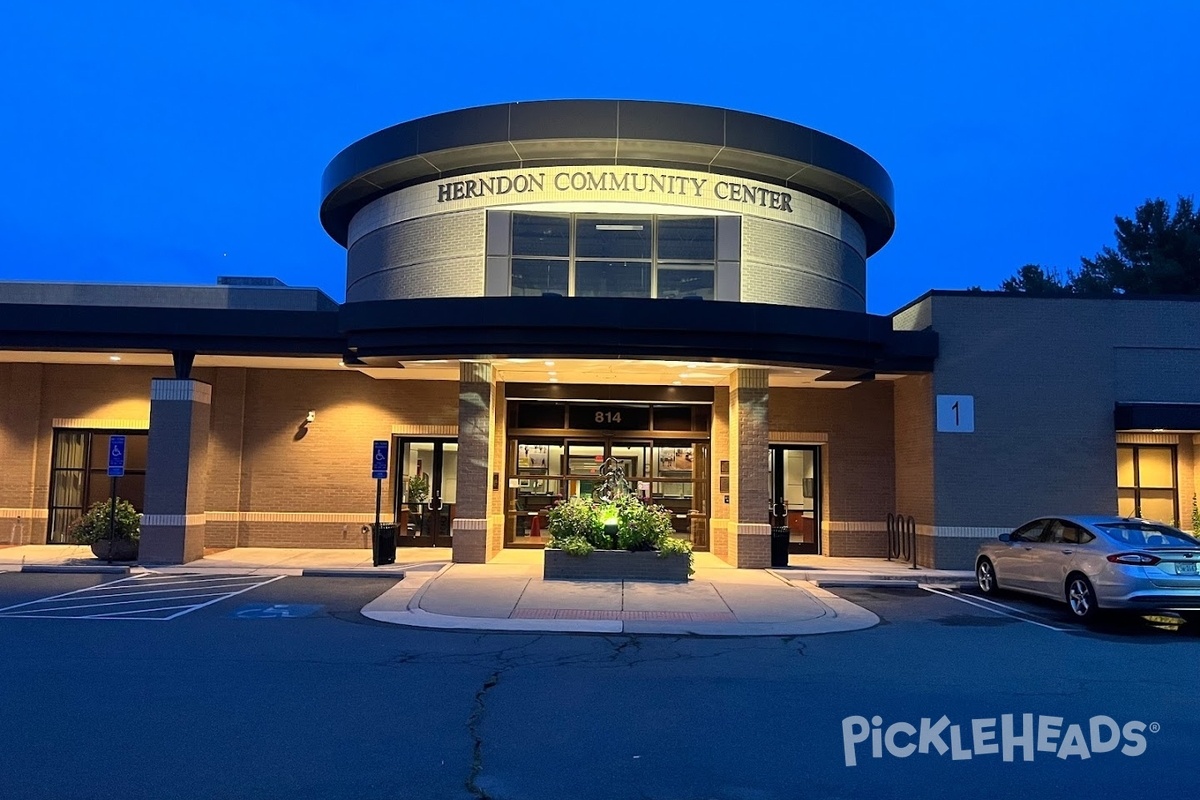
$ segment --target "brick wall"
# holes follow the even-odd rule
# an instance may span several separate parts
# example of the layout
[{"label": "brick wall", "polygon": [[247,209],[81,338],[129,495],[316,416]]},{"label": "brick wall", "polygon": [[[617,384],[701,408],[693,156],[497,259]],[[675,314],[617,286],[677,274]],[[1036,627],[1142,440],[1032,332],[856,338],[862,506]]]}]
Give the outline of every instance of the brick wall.
[{"label": "brick wall", "polygon": [[484,292],[485,212],[479,210],[436,215],[393,224],[368,233],[352,245],[347,255],[347,302],[399,298],[482,296]]},{"label": "brick wall", "polygon": [[[321,371],[248,370],[246,379],[240,510],[308,515],[317,514],[334,515],[317,523],[292,516],[273,521],[251,519],[239,527],[239,544],[254,546],[365,547],[362,526],[373,521],[376,484],[368,472],[372,440],[389,438],[394,425],[440,425],[456,428],[458,412],[457,381],[376,380],[352,370]],[[389,519],[392,506],[391,480],[384,482],[383,517]],[[238,393],[223,399],[214,385],[214,414],[223,401],[238,402]],[[311,425],[301,426],[308,410],[314,410],[317,418]]]},{"label": "brick wall", "polygon": [[[936,521],[928,547],[941,567],[968,567],[977,543],[1035,516],[1068,513],[1116,513],[1116,455],[1113,410],[1117,401],[1200,402],[1200,382],[1195,377],[1200,351],[1195,332],[1200,326],[1200,304],[1180,301],[1105,300],[934,294],[904,312],[904,326],[932,325],[939,335],[939,355],[934,374],[934,394],[958,394],[974,396],[974,433],[933,433],[935,508]],[[1190,516],[1189,473],[1195,486],[1194,468],[1183,465],[1190,451],[1180,442],[1180,506],[1185,526]]]},{"label": "brick wall", "polygon": [[933,478],[934,452],[934,403],[932,374],[917,374],[893,382],[895,461],[895,513],[912,516],[919,525],[931,526],[935,524],[935,488]]},{"label": "brick wall", "polygon": [[823,483],[822,538],[823,552],[829,556],[873,557],[886,556],[886,514],[893,509],[895,500],[894,431],[892,421],[892,387],[888,381],[874,381],[843,389],[772,389],[770,400],[770,427],[773,434],[791,431],[822,433],[827,437],[821,451]]},{"label": "brick wall", "polygon": [[849,244],[831,236],[808,228],[746,215],[743,219],[742,236],[741,301],[864,311],[865,307],[866,264],[864,256]]},{"label": "brick wall", "polygon": [[38,437],[40,396],[42,389],[42,366],[35,364],[0,364],[0,543],[20,544],[44,540],[47,521],[46,497],[36,495],[35,488],[37,468],[36,451]]}]

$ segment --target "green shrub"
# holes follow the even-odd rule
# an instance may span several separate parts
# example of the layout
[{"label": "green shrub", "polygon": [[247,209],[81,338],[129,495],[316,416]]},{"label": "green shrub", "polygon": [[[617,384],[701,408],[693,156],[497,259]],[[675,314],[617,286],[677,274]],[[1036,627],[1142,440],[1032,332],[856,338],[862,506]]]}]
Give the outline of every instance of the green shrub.
[{"label": "green shrub", "polygon": [[[69,537],[76,543],[89,545],[109,537],[111,500],[106,500],[91,506],[85,515],[74,522],[69,529]],[[140,537],[140,517],[131,502],[117,497],[114,533],[115,538],[138,541]]]},{"label": "green shrub", "polygon": [[615,509],[619,522],[618,529],[618,544],[621,549],[632,551],[656,550],[666,538],[670,538],[673,531],[670,514],[661,506],[644,504],[635,498],[617,502]]},{"label": "green shrub", "polygon": [[559,539],[554,546],[571,556],[581,557],[589,555],[596,549],[591,543],[581,537],[571,537],[564,539]]},{"label": "green shrub", "polygon": [[608,550],[613,548],[612,538],[605,529],[609,520],[617,520],[617,548],[630,551],[659,551],[660,555],[688,555],[690,565],[692,549],[690,542],[674,537],[670,513],[662,506],[645,504],[635,497],[629,496],[605,501],[582,497],[573,497],[551,509],[549,515],[550,547],[560,549],[573,556],[585,556],[597,549]]},{"label": "green shrub", "polygon": [[574,497],[552,508],[548,513],[549,521],[548,527],[551,537],[550,546],[558,548],[561,540],[580,539],[588,543],[594,548],[609,549],[611,545],[604,531],[604,520],[595,504],[589,499],[581,497]]},{"label": "green shrub", "polygon": [[672,536],[662,541],[659,546],[658,550],[660,557],[665,557],[673,555],[682,555],[686,554],[690,555],[693,551],[692,544],[688,541]]},{"label": "green shrub", "polygon": [[661,541],[658,548],[659,557],[665,557],[677,555],[686,555],[689,560],[689,575],[695,573],[694,566],[693,550],[691,542],[673,536],[669,536]]}]

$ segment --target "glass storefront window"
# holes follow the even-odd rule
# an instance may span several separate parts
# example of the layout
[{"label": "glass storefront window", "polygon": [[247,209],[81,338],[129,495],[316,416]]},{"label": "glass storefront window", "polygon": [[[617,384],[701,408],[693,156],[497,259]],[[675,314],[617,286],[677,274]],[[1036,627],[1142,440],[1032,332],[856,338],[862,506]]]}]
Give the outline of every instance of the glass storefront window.
[{"label": "glass storefront window", "polygon": [[715,299],[716,217],[706,216],[613,216],[513,213],[511,219],[510,296],[539,296],[549,293],[567,296],[633,298],[694,298],[708,300]]},{"label": "glass storefront window", "polygon": [[589,497],[600,482],[599,470],[606,458],[613,457],[621,464],[635,494],[645,500],[662,506],[670,512],[675,535],[690,539],[698,549],[708,549],[708,459],[706,442],[677,439],[653,441],[603,437],[599,439],[569,439],[527,438],[516,436],[509,440],[505,477],[505,542],[510,546],[544,546],[549,543],[549,513],[556,503],[575,496]]},{"label": "glass storefront window", "polygon": [[650,218],[621,217],[599,218],[581,216],[576,219],[576,257],[581,258],[650,260],[652,251],[652,222]]},{"label": "glass storefront window", "polygon": [[539,259],[523,259],[513,258],[512,264],[510,296],[540,296],[546,293],[554,293],[566,296],[569,292],[569,262],[565,260]]},{"label": "glass storefront window", "polygon": [[615,261],[578,261],[576,267],[576,280],[575,297],[602,297],[649,298],[651,294],[650,279],[651,265],[647,262]]},{"label": "glass storefront window", "polygon": [[569,255],[570,239],[570,219],[565,216],[543,215],[516,213],[512,214],[512,255],[517,256],[532,256],[565,257]]},{"label": "glass storefront window", "polygon": [[1135,516],[1175,525],[1179,525],[1176,460],[1175,447],[1168,445],[1118,445],[1117,454],[1118,513],[1124,516]]},{"label": "glass storefront window", "polygon": [[658,232],[658,259],[664,261],[672,260],[685,261],[715,261],[716,221],[714,217],[682,217],[676,218],[664,217],[659,219]]},{"label": "glass storefront window", "polygon": [[712,267],[698,269],[660,268],[658,274],[657,298],[677,298],[696,297],[706,300],[713,300],[715,273]]},{"label": "glass storefront window", "polygon": [[[91,505],[109,501],[112,491],[112,480],[107,474],[109,432],[93,430],[56,430],[54,437],[54,451],[50,480],[49,528],[47,542],[52,543],[69,543],[69,528]],[[148,433],[141,432],[118,432],[126,437],[126,466],[124,476],[117,478],[117,496],[127,500],[141,513],[144,500],[148,441]]]}]

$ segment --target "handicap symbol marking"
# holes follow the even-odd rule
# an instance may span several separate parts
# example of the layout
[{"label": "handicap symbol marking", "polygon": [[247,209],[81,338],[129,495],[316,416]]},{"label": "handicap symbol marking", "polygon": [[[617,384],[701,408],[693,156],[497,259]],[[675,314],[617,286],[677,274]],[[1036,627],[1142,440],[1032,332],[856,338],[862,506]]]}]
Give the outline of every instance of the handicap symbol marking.
[{"label": "handicap symbol marking", "polygon": [[373,443],[373,454],[372,473],[371,477],[374,479],[382,479],[387,478],[388,468],[388,454],[389,442],[386,440],[375,440]]},{"label": "handicap symbol marking", "polygon": [[323,605],[295,604],[248,604],[240,607],[231,614],[232,618],[245,619],[291,619],[311,616],[323,608]]},{"label": "handicap symbol marking", "polygon": [[122,435],[112,435],[110,438],[110,449],[108,462],[107,475],[110,477],[123,477],[125,472],[126,452],[126,437]]}]

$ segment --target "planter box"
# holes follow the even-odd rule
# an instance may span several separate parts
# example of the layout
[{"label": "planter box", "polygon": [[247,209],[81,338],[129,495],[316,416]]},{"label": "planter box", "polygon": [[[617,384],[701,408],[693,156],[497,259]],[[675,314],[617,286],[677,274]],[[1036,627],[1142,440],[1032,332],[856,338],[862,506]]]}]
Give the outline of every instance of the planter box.
[{"label": "planter box", "polygon": [[572,556],[560,550],[547,548],[544,552],[544,580],[623,580],[687,582],[689,578],[690,557],[686,555],[673,555],[661,558],[656,551],[633,552],[610,550],[598,550],[587,556]]},{"label": "planter box", "polygon": [[95,557],[102,560],[121,561],[135,561],[138,556],[138,542],[126,539],[117,539],[113,540],[101,539],[91,544],[91,551]]}]

